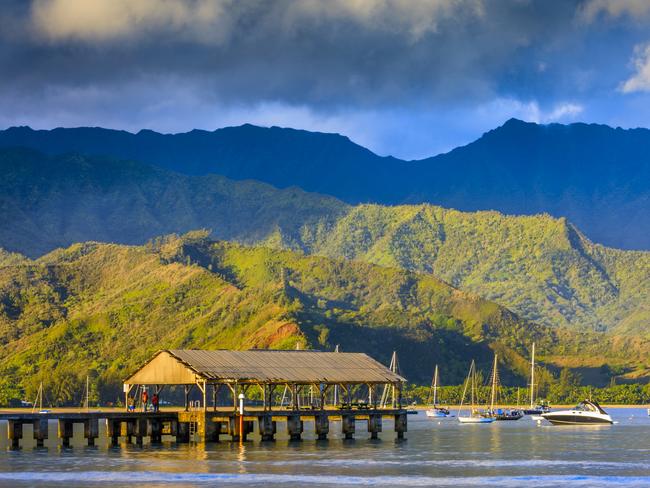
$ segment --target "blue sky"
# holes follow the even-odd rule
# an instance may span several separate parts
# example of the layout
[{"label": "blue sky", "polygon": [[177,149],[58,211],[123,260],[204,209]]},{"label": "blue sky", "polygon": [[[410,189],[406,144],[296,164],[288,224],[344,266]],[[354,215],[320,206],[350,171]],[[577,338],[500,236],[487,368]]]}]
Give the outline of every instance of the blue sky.
[{"label": "blue sky", "polygon": [[137,131],[142,128],[174,132],[242,124],[276,125],[341,133],[379,153],[408,158],[423,158],[468,142],[511,117],[542,123],[584,121],[627,127],[650,126],[650,1],[644,0],[176,0],[39,0],[4,2],[0,8],[0,126],[27,125],[37,128],[90,125]]}]

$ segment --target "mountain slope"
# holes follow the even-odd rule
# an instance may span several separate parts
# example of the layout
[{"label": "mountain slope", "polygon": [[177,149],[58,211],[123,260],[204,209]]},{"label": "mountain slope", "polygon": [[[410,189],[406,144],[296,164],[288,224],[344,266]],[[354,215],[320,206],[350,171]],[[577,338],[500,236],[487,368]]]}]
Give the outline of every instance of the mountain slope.
[{"label": "mountain slope", "polygon": [[524,217],[511,217],[495,212],[466,213],[428,205],[392,207],[372,205],[361,205],[353,208],[327,232],[311,233],[303,231],[303,246],[311,253],[360,260],[422,272],[431,273],[462,289],[472,291],[488,299],[507,306],[524,317],[543,324],[642,334],[647,338],[650,330],[650,252],[622,251],[593,244],[565,219],[555,219],[547,215]]},{"label": "mountain slope", "polygon": [[61,129],[36,131],[23,127],[0,131],[0,147],[27,146],[52,154],[72,151],[140,160],[189,175],[216,173],[235,179],[255,179],[283,188],[294,185],[306,190],[332,195],[349,203],[371,202],[389,204],[426,202],[462,210],[495,210],[515,214],[549,213],[557,217],[567,217],[592,239],[606,245],[625,248],[650,249],[650,133],[647,129],[622,130],[594,124],[539,125],[512,119],[500,127],[485,134],[476,141],[445,154],[414,162],[380,157],[340,136],[273,127],[268,129],[247,125],[209,132],[197,130],[183,134],[165,135],[145,130],[135,134],[98,128]]},{"label": "mountain slope", "polygon": [[403,371],[412,381],[428,382],[434,362],[444,364],[446,381],[460,382],[471,356],[487,367],[496,348],[505,362],[504,375],[511,380],[518,370],[525,375],[527,347],[535,339],[543,351],[553,348],[556,333],[522,320],[502,307],[453,288],[433,277],[375,265],[299,255],[293,252],[249,247],[206,240],[202,234],[193,233],[181,238],[172,236],[156,239],[145,246],[133,247],[89,242],[56,251],[36,260],[0,267],[0,402],[5,404],[9,397],[33,396],[39,382],[45,380],[48,398],[71,402],[88,374],[99,377],[105,401],[119,396],[121,378],[160,348],[292,348],[297,344],[330,350],[338,343],[345,350],[365,351],[387,363],[393,350],[398,350]]},{"label": "mountain slope", "polygon": [[158,234],[210,227],[214,237],[334,257],[343,257],[433,274],[462,289],[471,291],[498,303],[535,322],[555,326],[569,326],[580,329],[609,330],[646,337],[650,329],[650,252],[616,250],[591,243],[569,221],[548,216],[513,217],[494,212],[466,213],[428,205],[396,206],[363,205],[351,207],[333,198],[290,189],[280,190],[255,182],[239,182],[216,176],[188,177],[135,162],[71,155],[51,158],[28,150],[0,150],[0,247],[36,257],[48,251],[80,241],[99,240],[138,245]]},{"label": "mountain slope", "polygon": [[279,226],[290,234],[298,234],[298,229],[307,222],[326,222],[345,212],[346,205],[336,199],[307,193],[297,188],[289,188],[279,191],[265,184],[250,181],[234,182],[220,176],[191,177],[169,172],[144,164],[107,158],[91,158],[73,154],[56,157],[49,157],[34,151],[22,149],[0,150],[0,247],[35,257],[59,247],[86,240],[111,241],[129,244],[141,244],[153,236],[205,227],[211,228],[216,237],[251,242],[264,239]]}]

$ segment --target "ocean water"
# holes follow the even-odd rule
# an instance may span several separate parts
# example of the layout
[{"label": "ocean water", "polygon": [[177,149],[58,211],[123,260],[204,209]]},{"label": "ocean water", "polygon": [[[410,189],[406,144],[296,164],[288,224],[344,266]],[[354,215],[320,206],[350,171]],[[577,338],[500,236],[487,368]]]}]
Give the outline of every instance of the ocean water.
[{"label": "ocean water", "polygon": [[563,486],[596,487],[650,487],[650,419],[644,409],[609,409],[617,424],[610,426],[555,426],[539,424],[527,417],[517,421],[478,425],[460,425],[454,418],[430,420],[422,413],[410,416],[406,441],[396,441],[388,420],[379,440],[369,440],[364,422],[358,422],[356,440],[348,441],[339,438],[340,426],[335,421],[330,424],[331,437],[326,441],[316,441],[307,423],[303,441],[290,443],[280,431],[277,441],[270,443],[259,442],[179,445],[168,443],[158,446],[109,448],[101,443],[96,447],[83,446],[79,437],[68,450],[52,446],[38,449],[27,446],[17,451],[9,450],[6,443],[6,428],[0,427],[0,486],[109,487],[144,486],[148,487],[193,486],[319,486],[323,487],[368,486],[512,487],[529,486],[537,488]]}]

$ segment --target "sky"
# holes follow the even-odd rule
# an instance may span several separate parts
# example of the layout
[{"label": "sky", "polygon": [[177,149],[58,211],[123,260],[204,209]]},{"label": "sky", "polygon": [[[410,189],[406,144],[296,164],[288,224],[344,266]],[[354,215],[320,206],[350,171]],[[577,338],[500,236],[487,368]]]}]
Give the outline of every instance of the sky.
[{"label": "sky", "polygon": [[592,122],[624,127],[650,127],[650,0],[97,0],[6,0],[0,3],[0,128],[24,124],[37,128],[100,126],[136,132],[145,128],[165,132],[182,132],[197,128],[208,130],[247,123],[341,133],[380,154],[412,159],[435,155],[471,141],[512,117],[540,123]]}]

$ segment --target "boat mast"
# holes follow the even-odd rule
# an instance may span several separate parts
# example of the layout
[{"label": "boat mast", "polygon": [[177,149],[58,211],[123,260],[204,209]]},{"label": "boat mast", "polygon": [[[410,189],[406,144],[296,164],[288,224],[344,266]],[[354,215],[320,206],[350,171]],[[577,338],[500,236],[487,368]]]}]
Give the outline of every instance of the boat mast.
[{"label": "boat mast", "polygon": [[89,377],[87,374],[86,381],[86,391],[85,404],[85,408],[88,412],[89,408]]},{"label": "boat mast", "polygon": [[497,380],[497,354],[495,353],[494,359],[494,363],[492,375],[491,401],[490,406],[490,411],[494,411],[495,398],[496,394]]},{"label": "boat mast", "polygon": [[532,346],[531,369],[530,395],[530,408],[533,409],[534,407],[534,395],[535,379],[534,374],[535,376],[535,343],[533,342]]},{"label": "boat mast", "polygon": [[461,400],[458,411],[457,416],[461,417],[460,416],[462,409],[466,393],[471,380],[474,362],[473,360],[472,360],[466,381],[464,383],[463,394],[462,392]]},{"label": "boat mast", "polygon": [[435,407],[437,404],[437,399],[438,379],[438,366],[436,363],[435,367],[434,376],[433,397],[433,406]]}]

